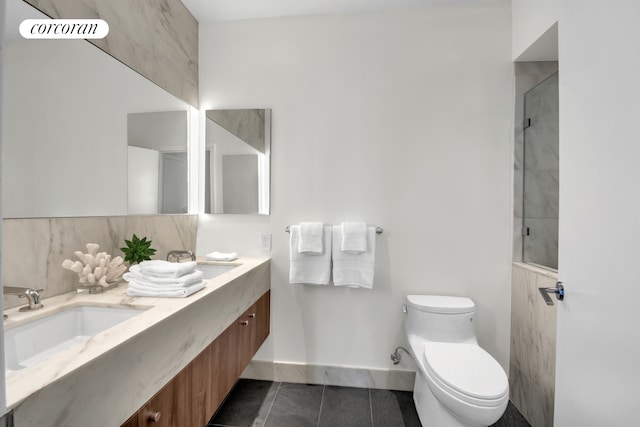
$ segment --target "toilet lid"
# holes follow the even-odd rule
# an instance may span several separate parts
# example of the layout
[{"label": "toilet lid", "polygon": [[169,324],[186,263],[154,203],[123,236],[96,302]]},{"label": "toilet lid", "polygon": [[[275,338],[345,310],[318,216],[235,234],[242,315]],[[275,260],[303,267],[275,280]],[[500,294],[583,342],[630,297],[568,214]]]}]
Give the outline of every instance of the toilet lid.
[{"label": "toilet lid", "polygon": [[437,342],[425,342],[424,361],[429,372],[444,384],[465,396],[483,400],[493,400],[503,398],[508,391],[508,379],[503,369],[491,355],[477,345],[473,344]]},{"label": "toilet lid", "polygon": [[417,310],[433,313],[453,314],[468,313],[475,311],[475,305],[471,299],[463,297],[442,296],[436,295],[407,295],[407,301],[409,306]]}]

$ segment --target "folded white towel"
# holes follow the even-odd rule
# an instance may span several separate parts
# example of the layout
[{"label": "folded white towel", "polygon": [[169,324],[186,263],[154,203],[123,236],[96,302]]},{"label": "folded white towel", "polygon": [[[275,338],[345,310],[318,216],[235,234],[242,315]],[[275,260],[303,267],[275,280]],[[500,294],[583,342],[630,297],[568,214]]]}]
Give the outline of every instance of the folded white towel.
[{"label": "folded white towel", "polygon": [[153,260],[149,261],[144,261],[139,264],[142,274],[150,276],[175,278],[194,272],[198,264],[194,261],[177,263],[160,260]]},{"label": "folded white towel", "polygon": [[215,251],[206,255],[206,260],[211,261],[230,261],[234,260],[238,257],[238,253],[236,252],[226,253]]},{"label": "folded white towel", "polygon": [[323,245],[324,243],[323,233],[324,227],[323,223],[319,222],[302,222],[299,227],[300,233],[298,245],[298,252],[308,254],[316,254],[321,255],[324,251]]},{"label": "folded white towel", "polygon": [[165,287],[155,286],[150,287],[140,284],[135,281],[130,281],[127,290],[127,295],[132,296],[159,297],[186,297],[204,288],[208,282],[204,281],[185,287],[179,287],[167,289]]},{"label": "folded white towel", "polygon": [[362,253],[367,251],[367,227],[365,222],[344,222],[341,224],[342,230],[341,250],[348,253]]},{"label": "folded white towel", "polygon": [[289,283],[298,283],[322,285],[328,285],[330,280],[331,268],[331,230],[330,226],[326,226],[323,233],[324,237],[323,245],[324,249],[323,253],[318,255],[301,253],[298,251],[300,226],[296,225],[290,227],[290,262]]},{"label": "folded white towel", "polygon": [[130,267],[129,271],[123,275],[123,279],[127,281],[135,281],[142,284],[154,285],[168,287],[186,287],[202,281],[204,276],[203,272],[199,270],[184,275],[179,277],[157,277],[143,273],[139,265],[134,265]]},{"label": "folded white towel", "polygon": [[333,281],[335,286],[339,286],[360,287],[369,289],[373,288],[375,267],[375,227],[368,227],[366,235],[367,239],[367,251],[359,254],[348,253],[341,250],[342,230],[342,226],[333,226]]}]

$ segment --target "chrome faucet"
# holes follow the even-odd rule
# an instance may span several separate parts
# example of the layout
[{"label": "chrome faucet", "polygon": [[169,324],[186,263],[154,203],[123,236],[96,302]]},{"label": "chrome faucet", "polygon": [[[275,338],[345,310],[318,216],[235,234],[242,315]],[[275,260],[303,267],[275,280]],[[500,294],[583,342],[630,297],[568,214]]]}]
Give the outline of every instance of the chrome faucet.
[{"label": "chrome faucet", "polygon": [[8,286],[3,286],[4,295],[16,295],[21,298],[27,298],[29,304],[19,309],[20,312],[35,310],[43,308],[41,301],[39,292],[43,292],[43,289],[35,290],[31,288],[16,287]]},{"label": "chrome faucet", "polygon": [[196,258],[192,251],[186,250],[173,250],[168,253],[167,257],[167,261],[171,261],[171,258],[175,258],[176,262],[180,262],[180,259],[184,256],[189,256],[192,262],[196,260]]}]

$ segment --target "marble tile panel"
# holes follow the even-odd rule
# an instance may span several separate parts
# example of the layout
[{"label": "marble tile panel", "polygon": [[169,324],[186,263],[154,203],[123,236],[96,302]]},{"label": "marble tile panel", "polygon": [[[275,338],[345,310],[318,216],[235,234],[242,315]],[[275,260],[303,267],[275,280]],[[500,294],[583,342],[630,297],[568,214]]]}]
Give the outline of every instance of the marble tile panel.
[{"label": "marble tile panel", "polygon": [[207,110],[206,116],[240,139],[259,151],[265,153],[265,109],[237,109],[235,110]]},{"label": "marble tile panel", "polygon": [[557,121],[559,114],[558,79],[558,74],[554,74],[534,87],[525,94],[525,103],[524,112],[525,118],[529,118],[534,122]]},{"label": "marble tile panel", "polygon": [[556,316],[557,304],[548,307],[538,290],[539,287],[554,287],[557,280],[557,274],[527,265],[515,263],[512,269],[512,300],[510,358],[510,399],[533,426],[545,426],[553,417],[553,407],[555,380],[556,324]]},{"label": "marble tile panel", "polygon": [[535,218],[525,218],[525,226],[529,228],[529,235],[524,237],[524,262],[533,263],[555,269],[557,269],[558,263],[558,220],[554,218],[539,219]]},{"label": "marble tile panel", "polygon": [[509,382],[510,390],[510,399],[514,405],[529,423],[533,427],[553,427],[553,406],[548,404],[553,401],[553,396],[547,396],[518,369],[512,365],[510,368]]},{"label": "marble tile panel", "polygon": [[[115,256],[122,256],[120,249],[124,244],[124,238],[130,238],[134,232],[140,236],[147,236],[153,240],[153,247],[157,249],[156,259],[164,259],[170,249],[187,249],[195,251],[197,228],[197,215],[163,215],[131,217],[122,216],[106,217],[50,218],[8,219],[3,220],[3,284],[9,286],[33,287],[44,290],[43,299],[75,290],[78,284],[76,274],[61,267],[64,259],[75,259],[74,252],[78,250],[86,252],[86,243],[96,243],[100,245],[100,250]],[[5,309],[24,305],[24,301],[14,296],[4,296]]]},{"label": "marble tile panel", "polygon": [[154,0],[143,0],[134,2],[89,0],[78,1],[56,0],[25,0],[52,18],[96,18],[103,19],[109,24],[110,32],[104,39],[89,40],[95,45],[169,92],[198,108],[198,22],[180,0],[165,0],[161,2]]},{"label": "marble tile panel", "polygon": [[559,170],[559,121],[535,122],[525,130],[525,148],[524,152],[525,160],[524,167],[528,170]]},{"label": "marble tile panel", "polygon": [[262,361],[253,360],[243,373],[242,378],[299,383],[310,383],[341,386],[411,391],[414,385],[415,372],[411,371],[373,369],[317,365],[294,363]]},{"label": "marble tile panel", "polygon": [[524,216],[527,218],[558,218],[559,206],[559,170],[524,170]]}]

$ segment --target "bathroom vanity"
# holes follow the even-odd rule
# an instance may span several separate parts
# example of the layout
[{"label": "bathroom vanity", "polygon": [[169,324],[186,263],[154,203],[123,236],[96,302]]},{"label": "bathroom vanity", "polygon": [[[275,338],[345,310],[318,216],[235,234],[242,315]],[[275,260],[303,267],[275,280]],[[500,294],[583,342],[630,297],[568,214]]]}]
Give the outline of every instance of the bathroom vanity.
[{"label": "bathroom vanity", "polygon": [[185,298],[152,298],[130,297],[126,295],[126,284],[99,295],[65,294],[44,300],[45,308],[38,313],[20,313],[15,308],[4,312],[9,315],[4,327],[9,330],[39,317],[50,316],[74,306],[85,306],[138,309],[140,313],[92,336],[88,340],[52,354],[44,360],[6,374],[7,406],[13,408],[15,424],[20,426],[39,425],[85,426],[90,425],[136,426],[153,425],[204,425],[213,414],[269,333],[270,259],[266,258],[241,258],[231,264],[232,268],[210,279],[205,289]]}]

